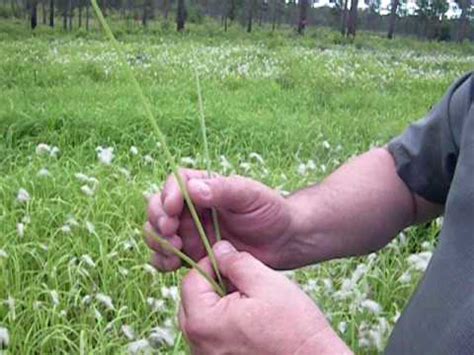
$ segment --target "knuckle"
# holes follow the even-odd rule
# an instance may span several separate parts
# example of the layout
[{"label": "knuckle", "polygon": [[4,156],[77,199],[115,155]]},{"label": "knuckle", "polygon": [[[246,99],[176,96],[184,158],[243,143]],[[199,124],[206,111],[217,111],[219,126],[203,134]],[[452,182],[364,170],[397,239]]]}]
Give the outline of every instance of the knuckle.
[{"label": "knuckle", "polygon": [[231,272],[235,272],[240,270],[240,269],[246,265],[251,261],[252,257],[249,253],[245,252],[239,252],[229,257],[228,263],[228,267]]}]

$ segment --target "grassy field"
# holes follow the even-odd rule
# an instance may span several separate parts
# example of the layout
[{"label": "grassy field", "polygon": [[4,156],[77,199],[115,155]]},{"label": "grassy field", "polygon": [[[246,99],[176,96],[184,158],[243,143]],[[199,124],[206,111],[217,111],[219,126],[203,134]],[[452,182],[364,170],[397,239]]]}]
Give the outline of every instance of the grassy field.
[{"label": "grassy field", "polygon": [[[145,196],[160,188],[169,171],[160,148],[147,123],[114,52],[99,32],[54,33],[43,28],[33,36],[16,23],[0,24],[0,344],[8,331],[10,354],[51,353],[118,353],[133,350],[147,339],[157,353],[184,352],[185,344],[178,341],[175,320],[180,274],[157,274],[147,263],[149,255],[140,232],[145,219]],[[145,33],[116,24],[120,39],[124,41],[128,59],[152,103],[160,124],[173,151],[183,165],[204,168],[193,67],[200,72],[214,170],[227,174],[236,173],[252,177],[285,192],[315,183],[352,156],[385,142],[400,133],[407,124],[423,116],[457,76],[472,69],[474,47],[465,45],[419,43],[404,38],[391,42],[365,34],[350,44],[328,30],[315,30],[302,39],[285,29],[275,33],[260,29],[250,36],[233,27],[227,35],[212,25],[192,26],[187,34],[177,35],[158,26]],[[365,257],[335,261],[289,273],[319,304],[344,340],[358,353],[376,353],[382,349],[394,323],[412,293],[435,244],[440,221],[431,225],[408,230],[381,252]],[[113,158],[108,165],[98,159],[102,148],[102,158]]]}]

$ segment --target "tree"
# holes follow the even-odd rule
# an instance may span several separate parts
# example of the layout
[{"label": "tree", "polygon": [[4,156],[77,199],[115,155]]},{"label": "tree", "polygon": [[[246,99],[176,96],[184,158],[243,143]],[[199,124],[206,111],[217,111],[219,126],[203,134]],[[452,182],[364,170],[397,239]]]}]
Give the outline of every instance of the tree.
[{"label": "tree", "polygon": [[177,31],[182,32],[185,28],[185,24],[187,16],[187,12],[186,7],[185,0],[178,0],[177,15]]},{"label": "tree", "polygon": [[86,0],[86,28],[87,32],[89,29],[89,25],[90,11],[90,1],[88,0]]},{"label": "tree", "polygon": [[343,36],[346,35],[347,21],[347,20],[348,0],[344,0],[343,2],[343,6],[341,10],[341,33]]},{"label": "tree", "polygon": [[253,18],[256,5],[256,0],[248,0],[248,6],[247,25],[247,31],[249,34],[252,30]]},{"label": "tree", "polygon": [[101,10],[103,14],[104,17],[108,16],[107,15],[107,9],[108,3],[107,5],[107,0],[101,0],[100,3]]},{"label": "tree", "polygon": [[[81,28],[82,26],[82,14],[83,4],[83,0],[77,0],[78,12],[78,27]],[[88,1],[90,0],[85,0]]]},{"label": "tree", "polygon": [[47,0],[41,0],[42,8],[42,19],[43,25],[46,25],[47,21],[46,3]]},{"label": "tree", "polygon": [[[63,1],[63,15],[62,13],[63,19],[63,30],[66,31],[67,31],[67,23],[68,9],[68,5],[67,3]],[[67,0],[65,1],[69,2]]]},{"label": "tree", "polygon": [[55,16],[54,12],[55,4],[54,0],[50,0],[49,11],[49,25],[50,27],[54,27],[54,16]]},{"label": "tree", "polygon": [[395,23],[397,18],[397,12],[399,4],[399,0],[392,0],[391,7],[390,17],[389,22],[389,27],[387,37],[392,40],[395,27]]},{"label": "tree", "polygon": [[258,25],[261,27],[263,25],[264,19],[265,18],[268,11],[268,1],[266,0],[260,0],[258,6]]},{"label": "tree", "polygon": [[461,10],[461,15],[459,21],[459,28],[457,36],[457,41],[459,42],[463,42],[466,37],[468,33],[467,33],[469,29],[469,15],[471,4],[471,0],[455,0],[457,4]]},{"label": "tree", "polygon": [[147,22],[148,18],[152,18],[153,16],[153,0],[144,0],[143,11],[142,21],[142,25],[145,27],[147,26]]},{"label": "tree", "polygon": [[285,4],[285,0],[273,0],[272,20],[272,30],[273,32],[278,24],[278,26],[280,25],[281,17]]},{"label": "tree", "polygon": [[309,4],[309,0],[299,0],[299,11],[300,9],[299,16],[298,26],[297,30],[300,35],[303,35],[307,24],[307,16]]},{"label": "tree", "polygon": [[439,37],[440,33],[439,34],[440,30],[439,26],[444,17],[445,14],[449,8],[447,0],[415,0],[418,8],[416,13],[419,18],[423,26],[424,35],[431,39]]},{"label": "tree", "polygon": [[72,27],[73,11],[73,7],[72,0],[68,0],[68,30],[71,31],[72,31]]},{"label": "tree", "polygon": [[372,30],[376,30],[376,24],[380,17],[379,12],[380,14],[381,0],[364,0],[367,5],[368,5],[368,9],[366,12],[366,16],[368,28]]},{"label": "tree", "polygon": [[166,21],[167,21],[170,8],[170,0],[164,0],[163,3],[163,16]]},{"label": "tree", "polygon": [[37,26],[37,0],[33,0],[30,5],[31,6],[30,11],[30,19],[31,29],[34,30]]},{"label": "tree", "polygon": [[229,0],[230,4],[229,3],[228,17],[231,22],[235,20],[236,16],[236,0]]},{"label": "tree", "polygon": [[357,20],[358,10],[358,0],[351,0],[351,5],[347,26],[347,36],[350,36],[355,37],[356,33]]}]

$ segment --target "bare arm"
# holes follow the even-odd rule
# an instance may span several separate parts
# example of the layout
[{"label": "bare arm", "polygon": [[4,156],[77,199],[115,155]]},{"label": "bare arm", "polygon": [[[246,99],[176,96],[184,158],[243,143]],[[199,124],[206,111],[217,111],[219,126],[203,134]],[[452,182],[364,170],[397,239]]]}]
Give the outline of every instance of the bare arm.
[{"label": "bare arm", "polygon": [[379,148],[368,152],[343,165],[320,184],[298,191],[289,197],[287,201],[292,212],[292,221],[289,231],[291,237],[286,247],[282,248],[279,264],[285,268],[294,268],[320,261],[341,257],[365,254],[382,248],[401,230],[410,225],[429,220],[441,214],[444,207],[429,202],[411,193],[403,181],[398,177],[392,156],[385,148]]}]

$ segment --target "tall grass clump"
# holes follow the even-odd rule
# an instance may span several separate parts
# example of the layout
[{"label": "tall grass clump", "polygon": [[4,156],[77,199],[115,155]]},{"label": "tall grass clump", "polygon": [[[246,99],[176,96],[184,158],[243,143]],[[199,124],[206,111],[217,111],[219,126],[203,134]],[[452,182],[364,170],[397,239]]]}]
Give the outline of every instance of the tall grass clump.
[{"label": "tall grass clump", "polygon": [[[186,186],[179,172],[177,163],[167,144],[165,136],[158,125],[155,118],[149,101],[146,97],[127,60],[123,51],[107,23],[98,5],[96,0],[91,0],[94,10],[101,25],[116,51],[118,56],[124,67],[133,89],[137,95],[147,118],[153,130],[162,146],[166,159],[172,170],[173,174],[176,179],[199,234],[219,283],[214,282],[211,276],[206,273],[190,258],[173,246],[163,238],[157,235],[152,236],[162,247],[170,251],[199,272],[205,278],[209,281],[218,294],[225,295],[224,286],[218,267],[216,259],[209,241]],[[205,145],[208,168],[210,172],[209,154],[207,144],[206,134],[203,129],[203,134]],[[201,105],[201,127],[205,127],[203,122],[204,118]],[[198,92],[200,92],[200,87],[198,81]],[[216,235],[219,234],[216,227]],[[212,216],[217,216],[214,212]]]}]

